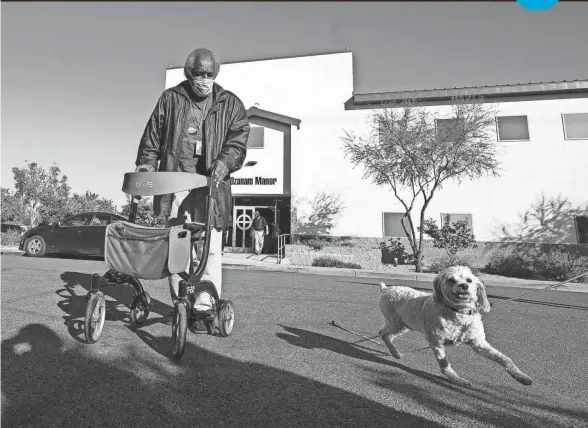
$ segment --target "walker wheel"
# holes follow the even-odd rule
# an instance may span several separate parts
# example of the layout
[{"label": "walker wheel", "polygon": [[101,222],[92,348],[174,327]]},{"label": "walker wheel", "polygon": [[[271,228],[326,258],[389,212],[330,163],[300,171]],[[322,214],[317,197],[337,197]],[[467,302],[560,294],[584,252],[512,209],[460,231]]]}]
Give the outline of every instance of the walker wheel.
[{"label": "walker wheel", "polygon": [[186,339],[188,320],[188,304],[184,301],[177,301],[174,306],[172,321],[173,354],[175,359],[180,359],[185,351]]},{"label": "walker wheel", "polygon": [[98,341],[101,335],[104,326],[106,310],[105,305],[105,298],[103,293],[99,291],[94,292],[90,292],[87,304],[85,316],[85,335],[88,343],[94,343]]},{"label": "walker wheel", "polygon": [[229,300],[222,300],[218,312],[219,333],[222,337],[226,337],[230,335],[233,329],[234,324],[235,314],[233,303]]},{"label": "walker wheel", "polygon": [[147,292],[144,292],[144,296],[138,295],[135,296],[131,305],[130,318],[134,323],[139,325],[144,323],[147,319],[150,313],[150,305],[151,301],[150,296]]}]

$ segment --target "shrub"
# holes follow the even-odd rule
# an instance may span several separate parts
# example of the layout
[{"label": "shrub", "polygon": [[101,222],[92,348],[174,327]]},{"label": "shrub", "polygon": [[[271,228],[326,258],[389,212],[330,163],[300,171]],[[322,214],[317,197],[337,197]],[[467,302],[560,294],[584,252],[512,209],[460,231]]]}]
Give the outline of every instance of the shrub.
[{"label": "shrub", "polygon": [[361,269],[361,266],[355,263],[344,262],[340,260],[336,259],[332,257],[321,257],[313,259],[312,266],[319,267],[327,267],[344,268],[357,269]]},{"label": "shrub", "polygon": [[527,255],[515,252],[511,250],[497,249],[490,257],[488,262],[482,271],[486,273],[516,278],[531,279],[535,277],[533,259]]},{"label": "shrub", "polygon": [[[534,257],[511,250],[498,249],[494,252],[490,258],[489,263],[484,267],[483,272],[516,278],[552,281],[563,281],[588,271],[588,257],[571,255],[567,253],[555,252]],[[574,282],[584,282],[588,283],[588,275],[575,280]]]},{"label": "shrub", "polygon": [[388,246],[385,242],[380,242],[380,248],[382,251],[381,264],[392,264],[394,258],[397,258],[399,264],[405,264],[414,262],[414,257],[410,254],[407,253],[404,245],[399,238],[394,239],[390,237]]},{"label": "shrub", "polygon": [[4,246],[18,246],[20,242],[21,237],[21,233],[19,231],[15,230],[9,230],[9,231],[1,233],[1,245]]},{"label": "shrub", "polygon": [[449,214],[445,216],[445,223],[440,229],[432,218],[427,220],[423,223],[423,232],[433,238],[433,247],[438,248],[445,249],[448,255],[455,255],[458,251],[469,248],[476,248],[475,238],[468,225],[468,221],[461,221],[451,222]]},{"label": "shrub", "polygon": [[453,266],[465,266],[470,268],[475,275],[481,272],[481,268],[477,262],[468,254],[457,253],[455,254],[444,254],[440,256],[435,258],[430,265],[428,270],[433,273],[438,273],[444,269]]},{"label": "shrub", "polygon": [[[544,280],[563,281],[583,273],[588,272],[588,257],[582,256],[573,256],[566,253],[556,252],[554,253],[544,254],[534,260],[534,267],[537,278]],[[587,275],[574,281],[577,282],[584,282],[588,283],[588,275]]]},{"label": "shrub", "polygon": [[318,238],[313,238],[303,243],[307,246],[316,251],[320,251],[325,246],[329,243],[325,240]]}]

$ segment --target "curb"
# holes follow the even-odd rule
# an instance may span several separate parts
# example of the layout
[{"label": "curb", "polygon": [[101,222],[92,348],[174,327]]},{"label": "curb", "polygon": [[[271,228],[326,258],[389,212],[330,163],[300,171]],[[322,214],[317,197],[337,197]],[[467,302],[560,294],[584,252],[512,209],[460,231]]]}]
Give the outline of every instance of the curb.
[{"label": "curb", "polygon": [[[347,276],[361,278],[373,278],[397,280],[404,280],[426,284],[429,289],[436,274],[419,273],[414,273],[410,274],[404,273],[391,273],[383,271],[378,271],[360,270],[341,268],[328,268],[305,266],[295,266],[290,265],[282,266],[277,265],[274,267],[271,265],[266,266],[238,264],[234,263],[223,263],[223,268],[234,270],[264,271],[277,272],[304,273],[309,274],[331,276]],[[558,283],[551,281],[529,281],[513,279],[495,280],[497,279],[488,279],[483,282],[487,286],[516,287],[522,288],[541,289]],[[588,284],[576,283],[566,285],[562,285],[557,288],[558,291],[588,292]]]},{"label": "curb", "polygon": [[[331,276],[342,276],[362,278],[373,278],[393,280],[402,280],[419,283],[429,289],[436,274],[422,273],[406,273],[352,269],[344,268],[331,268],[307,266],[269,264],[265,265],[251,265],[227,262],[222,264],[223,268],[234,270],[281,272],[298,273]],[[534,289],[541,289],[558,283],[551,281],[533,281],[509,278],[499,280],[493,279],[487,279],[483,282],[487,286],[516,287]],[[559,286],[556,291],[588,292],[588,284],[584,283],[570,283],[570,284]],[[1,254],[25,253],[16,247],[0,247]]]},{"label": "curb", "polygon": [[0,248],[0,252],[1,254],[18,253],[24,253],[24,251],[19,250],[18,247],[2,247]]}]

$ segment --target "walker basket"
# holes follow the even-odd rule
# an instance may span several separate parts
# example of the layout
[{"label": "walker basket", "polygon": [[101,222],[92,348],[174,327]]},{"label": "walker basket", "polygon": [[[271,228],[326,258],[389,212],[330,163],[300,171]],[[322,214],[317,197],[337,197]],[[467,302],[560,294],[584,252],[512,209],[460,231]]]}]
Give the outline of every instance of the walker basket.
[{"label": "walker basket", "polygon": [[124,221],[108,224],[106,229],[105,240],[105,261],[108,268],[137,278],[151,280],[163,279],[171,275],[188,270],[190,261],[191,241],[190,230],[185,230],[182,225],[165,228],[159,228],[139,225]]}]

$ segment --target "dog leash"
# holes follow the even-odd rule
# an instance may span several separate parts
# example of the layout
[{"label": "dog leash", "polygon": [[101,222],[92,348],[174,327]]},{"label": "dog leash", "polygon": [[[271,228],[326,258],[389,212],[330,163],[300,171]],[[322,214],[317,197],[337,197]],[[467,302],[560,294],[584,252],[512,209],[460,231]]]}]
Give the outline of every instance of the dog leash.
[{"label": "dog leash", "polygon": [[[385,345],[370,338],[343,327],[339,324],[335,322],[337,321],[332,320],[331,322],[327,323],[327,324],[338,328],[354,335],[360,337],[377,345],[386,349],[388,348]],[[415,352],[427,349],[429,349],[429,346],[426,346],[426,347],[412,351],[408,351],[411,352]],[[374,336],[374,338],[376,337],[380,337],[378,336]]]},{"label": "dog leash", "polygon": [[588,271],[579,275],[564,281],[554,284],[548,286],[540,289],[529,292],[513,298],[502,300],[498,302],[492,302],[491,304],[492,308],[494,306],[513,301],[535,294],[548,290],[552,288],[556,288],[562,285],[570,282],[574,280],[582,277],[588,275]]}]

